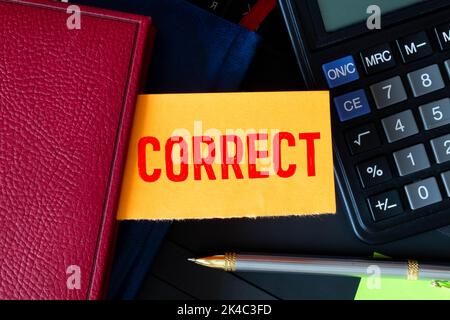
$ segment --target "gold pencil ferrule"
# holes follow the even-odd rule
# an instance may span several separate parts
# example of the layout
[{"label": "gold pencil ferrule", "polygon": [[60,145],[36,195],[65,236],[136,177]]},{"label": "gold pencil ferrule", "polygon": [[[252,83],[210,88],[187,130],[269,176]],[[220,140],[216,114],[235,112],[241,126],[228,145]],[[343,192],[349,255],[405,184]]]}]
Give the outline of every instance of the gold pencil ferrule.
[{"label": "gold pencil ferrule", "polygon": [[408,280],[414,280],[412,281],[418,280],[419,276],[419,271],[420,269],[419,264],[417,260],[408,260],[407,281]]},{"label": "gold pencil ferrule", "polygon": [[233,272],[236,271],[236,253],[225,253],[224,259],[225,261],[225,265],[224,267],[225,271],[229,272]]}]

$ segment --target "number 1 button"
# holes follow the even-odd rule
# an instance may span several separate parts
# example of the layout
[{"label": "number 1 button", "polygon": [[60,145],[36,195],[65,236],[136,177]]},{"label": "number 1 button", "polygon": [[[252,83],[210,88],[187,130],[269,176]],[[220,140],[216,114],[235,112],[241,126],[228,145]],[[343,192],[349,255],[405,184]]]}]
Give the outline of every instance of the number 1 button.
[{"label": "number 1 button", "polygon": [[400,197],[397,191],[393,190],[388,192],[377,195],[369,198],[368,200],[370,209],[372,213],[373,219],[376,223],[381,220],[387,219],[400,214],[403,213],[403,208],[401,202]]}]

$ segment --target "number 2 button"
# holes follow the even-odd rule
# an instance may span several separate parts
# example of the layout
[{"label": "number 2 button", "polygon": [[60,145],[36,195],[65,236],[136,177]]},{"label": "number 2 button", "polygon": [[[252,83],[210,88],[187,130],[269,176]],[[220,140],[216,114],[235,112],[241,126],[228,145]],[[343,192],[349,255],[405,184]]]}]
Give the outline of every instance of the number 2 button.
[{"label": "number 2 button", "polygon": [[389,117],[382,119],[382,124],[387,138],[389,143],[391,143],[400,140],[418,133],[418,128],[411,110],[407,110],[400,113],[395,114]]},{"label": "number 2 button", "polygon": [[447,134],[447,135],[431,140],[431,144],[437,163],[441,164],[445,162],[450,161],[450,134]]},{"label": "number 2 button", "polygon": [[340,120],[342,122],[370,113],[370,107],[364,90],[360,89],[334,98],[335,106],[337,112]]}]

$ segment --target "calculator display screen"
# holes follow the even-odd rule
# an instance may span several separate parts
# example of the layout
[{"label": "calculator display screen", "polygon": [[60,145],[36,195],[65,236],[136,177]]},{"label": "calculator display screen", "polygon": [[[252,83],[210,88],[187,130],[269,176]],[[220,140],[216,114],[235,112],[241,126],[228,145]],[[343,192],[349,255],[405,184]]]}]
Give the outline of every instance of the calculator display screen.
[{"label": "calculator display screen", "polygon": [[371,15],[367,11],[368,7],[372,5],[377,5],[381,10],[381,15],[398,10],[406,7],[427,0],[317,0],[320,10],[325,28],[326,32],[333,32],[364,21]]}]

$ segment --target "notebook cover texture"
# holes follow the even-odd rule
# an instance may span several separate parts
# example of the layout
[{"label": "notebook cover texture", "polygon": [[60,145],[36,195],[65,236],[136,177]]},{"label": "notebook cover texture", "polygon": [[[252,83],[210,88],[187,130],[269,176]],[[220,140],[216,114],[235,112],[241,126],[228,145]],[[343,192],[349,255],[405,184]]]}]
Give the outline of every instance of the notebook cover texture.
[{"label": "notebook cover texture", "polygon": [[115,215],[134,108],[141,78],[148,55],[151,21],[148,17],[80,6],[79,28],[69,28],[68,20],[75,12],[66,10],[71,4],[37,0],[26,1],[0,0],[0,250],[0,299],[98,299],[104,297],[115,236]]}]

